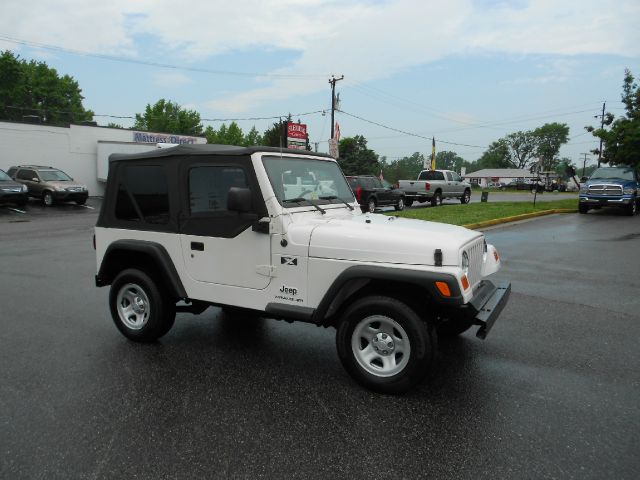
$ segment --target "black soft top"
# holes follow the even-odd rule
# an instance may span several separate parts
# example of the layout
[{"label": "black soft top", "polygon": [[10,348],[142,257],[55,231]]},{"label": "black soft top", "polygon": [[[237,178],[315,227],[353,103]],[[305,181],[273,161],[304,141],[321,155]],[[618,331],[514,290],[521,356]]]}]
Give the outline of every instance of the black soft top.
[{"label": "black soft top", "polygon": [[306,156],[316,156],[332,158],[327,154],[295,149],[282,149],[275,147],[257,146],[245,147],[228,145],[210,144],[186,144],[173,147],[161,148],[141,153],[131,154],[111,154],[109,157],[109,162],[123,161],[150,158],[197,155],[213,155],[236,156],[249,156],[256,152],[296,154]]}]

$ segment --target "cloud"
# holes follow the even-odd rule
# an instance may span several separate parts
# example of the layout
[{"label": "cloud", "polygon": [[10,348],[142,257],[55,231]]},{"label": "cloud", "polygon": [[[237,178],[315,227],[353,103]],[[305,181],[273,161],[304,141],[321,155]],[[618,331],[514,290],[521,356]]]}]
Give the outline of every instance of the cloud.
[{"label": "cloud", "polygon": [[153,83],[157,86],[167,88],[174,88],[186,85],[193,83],[192,82],[191,78],[186,75],[179,72],[162,72],[164,73],[153,74]]}]

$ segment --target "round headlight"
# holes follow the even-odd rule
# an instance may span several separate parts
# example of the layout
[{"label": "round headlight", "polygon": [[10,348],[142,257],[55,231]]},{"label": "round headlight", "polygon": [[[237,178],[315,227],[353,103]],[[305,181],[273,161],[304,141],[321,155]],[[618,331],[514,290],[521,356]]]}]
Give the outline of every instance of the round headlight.
[{"label": "round headlight", "polygon": [[462,258],[461,267],[465,275],[467,275],[469,270],[469,259],[468,255],[466,251],[464,251],[462,255]]}]

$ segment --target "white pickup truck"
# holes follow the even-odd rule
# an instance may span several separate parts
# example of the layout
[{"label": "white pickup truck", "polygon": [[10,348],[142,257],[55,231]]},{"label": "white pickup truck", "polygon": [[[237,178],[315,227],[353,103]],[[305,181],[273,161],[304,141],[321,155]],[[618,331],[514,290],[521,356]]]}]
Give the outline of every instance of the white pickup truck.
[{"label": "white pickup truck", "polygon": [[405,206],[411,206],[414,201],[421,202],[430,201],[432,206],[438,206],[442,204],[442,200],[446,198],[458,198],[462,204],[469,204],[471,196],[471,185],[460,177],[456,172],[447,170],[424,170],[420,172],[417,180],[398,180],[399,188],[405,192]]}]

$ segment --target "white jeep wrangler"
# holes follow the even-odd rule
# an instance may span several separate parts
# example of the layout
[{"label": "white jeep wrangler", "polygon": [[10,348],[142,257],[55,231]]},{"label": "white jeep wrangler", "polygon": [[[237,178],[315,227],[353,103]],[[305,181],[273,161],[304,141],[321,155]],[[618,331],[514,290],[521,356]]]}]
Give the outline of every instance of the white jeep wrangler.
[{"label": "white jeep wrangler", "polygon": [[269,318],[303,321],[337,329],[337,350],[344,367],[360,384],[377,391],[397,394],[420,382],[434,357],[437,335],[457,335],[478,324],[478,337],[484,338],[509,298],[510,284],[495,286],[483,278],[501,268],[498,254],[481,233],[456,226],[361,212],[346,179],[334,159],[316,153],[261,147],[250,148],[216,145],[188,145],[131,155],[111,155],[104,201],[95,230],[97,265],[96,286],[111,285],[109,300],[112,317],[118,329],[132,341],[153,341],[170,331],[177,312],[200,313],[212,304],[232,311],[249,311]]}]

